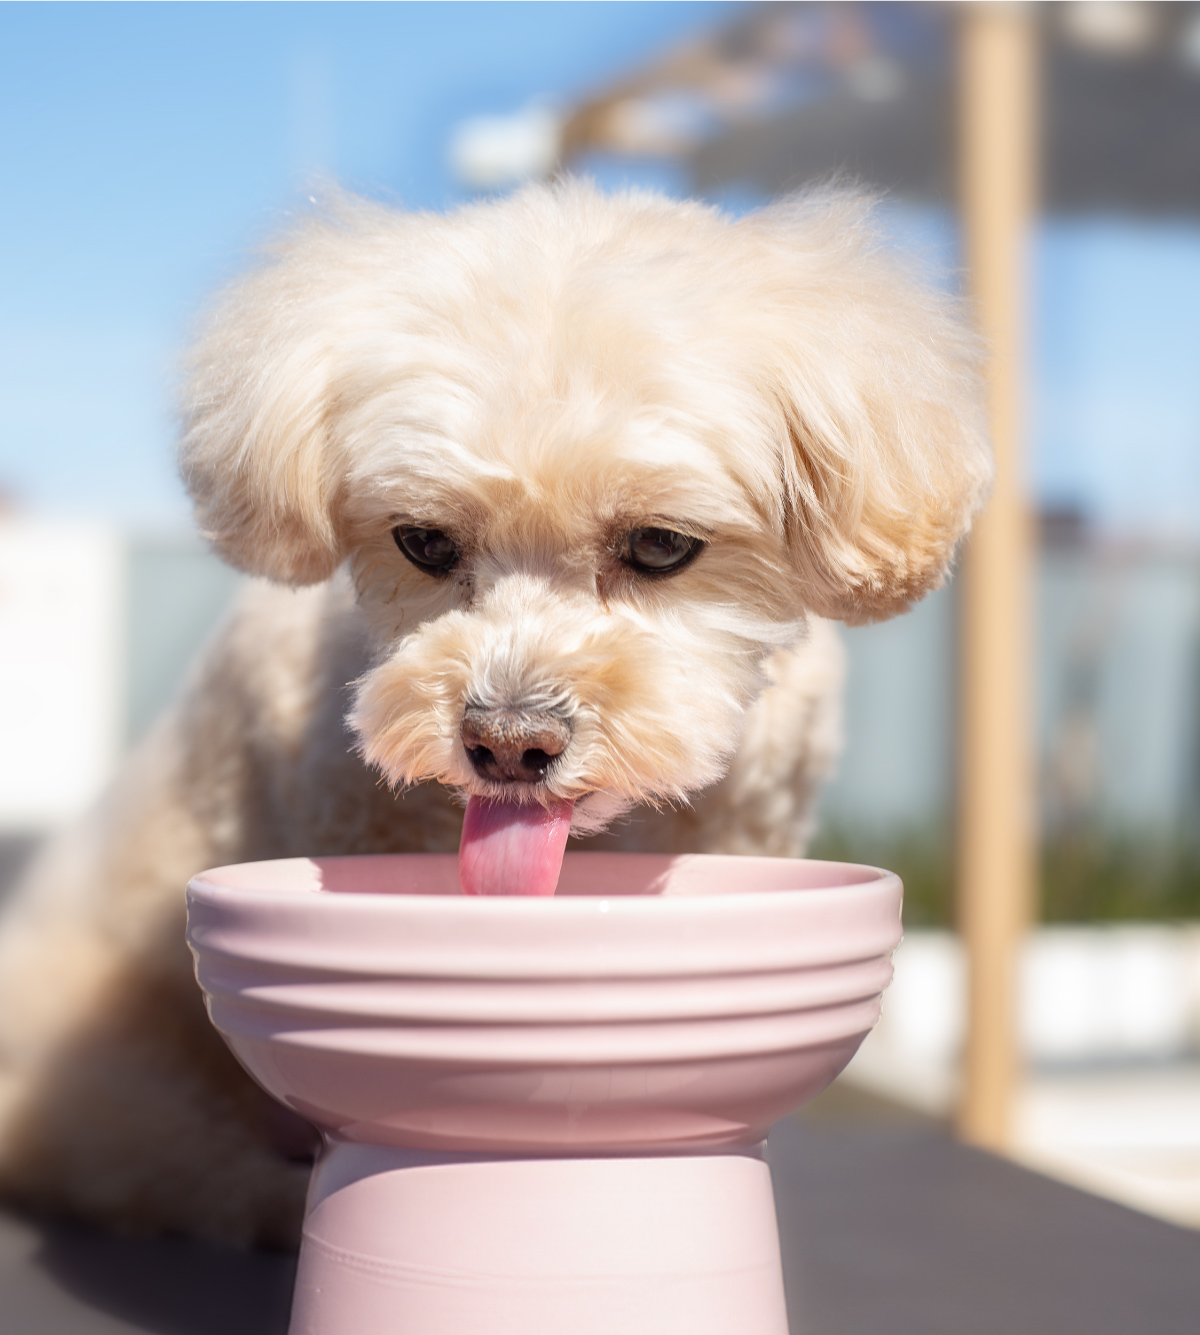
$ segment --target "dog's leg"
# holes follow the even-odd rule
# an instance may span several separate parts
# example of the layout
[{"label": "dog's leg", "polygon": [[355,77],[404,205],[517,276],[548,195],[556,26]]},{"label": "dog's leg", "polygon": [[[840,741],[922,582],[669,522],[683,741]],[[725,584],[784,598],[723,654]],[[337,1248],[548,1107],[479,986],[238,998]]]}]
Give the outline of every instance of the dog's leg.
[{"label": "dog's leg", "polygon": [[210,1027],[193,987],[165,953],[152,963],[122,959],[75,993],[83,1012],[19,1072],[21,1088],[10,1093],[0,1152],[0,1182],[7,1195],[27,1204],[137,1232],[178,1232],[241,1244],[289,1245],[297,1241],[309,1164],[291,1160],[273,1125],[271,1103],[253,1087]]},{"label": "dog's leg", "polygon": [[[245,839],[237,804],[253,769],[236,697],[222,711],[212,695],[210,672],[187,709],[161,724],[99,808],[47,850],[16,895],[0,934],[0,1188],[28,1204],[138,1231],[179,1231],[242,1243],[291,1241],[300,1220],[307,1171],[276,1150],[266,1097],[257,1093],[207,1022],[184,940],[183,886],[195,870],[225,860]],[[205,787],[203,803],[191,800],[197,782]],[[224,749],[221,768],[211,762]]]},{"label": "dog's leg", "polygon": [[308,1168],[289,1159],[305,1139],[249,1080],[208,1023],[184,940],[184,885],[201,868],[254,858],[457,847],[461,815],[439,789],[420,789],[399,802],[358,762],[342,724],[345,684],[360,670],[362,650],[344,588],[297,594],[254,588],[212,650],[187,696],[148,738],[98,810],[53,844],[19,889],[0,929],[0,1189],[33,1205],[140,1231],[178,1231],[238,1242],[286,1242],[297,1236]]},{"label": "dog's leg", "polygon": [[[211,856],[212,839],[179,803],[169,759],[151,750],[104,807],[42,859],[7,917],[0,948],[0,1180],[4,1193],[32,1205],[138,1231],[179,1231],[232,1241],[285,1243],[296,1236],[307,1173],[275,1149],[265,1096],[257,1094],[207,1022],[183,938],[182,884]],[[129,809],[133,789],[147,800],[135,819]]]}]

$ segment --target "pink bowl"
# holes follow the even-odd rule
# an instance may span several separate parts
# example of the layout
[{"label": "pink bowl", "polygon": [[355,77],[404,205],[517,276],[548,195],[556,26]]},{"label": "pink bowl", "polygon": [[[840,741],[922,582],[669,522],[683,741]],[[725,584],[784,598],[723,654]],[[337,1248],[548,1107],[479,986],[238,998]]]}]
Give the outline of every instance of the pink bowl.
[{"label": "pink bowl", "polygon": [[197,876],[188,889],[189,939],[212,1020],[248,1070],[269,1092],[320,1126],[325,1140],[310,1188],[290,1335],[755,1335],[788,1335],[770,1175],[760,1145],[769,1125],[831,1082],[876,1020],[900,932],[900,882],[887,871],[828,863],[745,858],[568,854],[555,898],[462,898],[454,858],[442,855],[291,860],[226,867]]},{"label": "pink bowl", "polygon": [[901,883],[888,871],[842,864],[758,858],[571,853],[554,898],[465,898],[458,894],[453,855],[299,859],[224,867],[197,876],[188,887],[189,939],[212,1020],[250,1073],[278,1099],[342,1140],[434,1150],[553,1154],[633,1152],[757,1143],[772,1123],[821,1090],[839,1073],[875,1022],[900,933]]}]

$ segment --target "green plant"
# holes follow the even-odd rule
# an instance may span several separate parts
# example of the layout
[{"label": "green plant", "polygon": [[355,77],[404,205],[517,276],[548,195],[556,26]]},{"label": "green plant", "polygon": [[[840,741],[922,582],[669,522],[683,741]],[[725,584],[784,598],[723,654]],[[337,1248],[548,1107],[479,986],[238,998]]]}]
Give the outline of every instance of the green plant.
[{"label": "green plant", "polygon": [[907,927],[947,926],[953,918],[953,846],[949,831],[939,827],[918,827],[883,833],[854,830],[846,826],[832,826],[823,828],[810,849],[810,857],[882,866],[897,873],[904,884],[904,922]]},{"label": "green plant", "polygon": [[[1039,856],[1039,918],[1045,922],[1131,921],[1166,921],[1200,918],[1200,844],[1181,833],[1166,835],[1089,826],[1044,839]],[[859,830],[840,824],[823,829],[809,852],[812,857],[868,863],[896,871],[905,884],[904,920],[909,927],[954,925],[954,855],[952,831],[943,826],[916,827],[885,832]]]}]

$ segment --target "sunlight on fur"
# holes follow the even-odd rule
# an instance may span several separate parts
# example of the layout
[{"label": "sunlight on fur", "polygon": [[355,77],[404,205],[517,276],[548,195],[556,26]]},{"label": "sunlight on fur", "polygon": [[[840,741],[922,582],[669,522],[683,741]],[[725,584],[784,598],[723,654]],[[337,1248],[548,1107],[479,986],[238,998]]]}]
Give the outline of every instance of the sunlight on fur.
[{"label": "sunlight on fur", "polygon": [[[595,847],[799,855],[810,832],[815,791],[838,752],[842,652],[831,619],[855,623],[895,615],[940,583],[989,483],[978,346],[949,297],[923,288],[877,235],[865,195],[818,190],[736,221],[705,205],[565,181],[443,215],[403,213],[343,195],[304,220],[214,306],[190,359],[184,390],[181,465],[202,528],[224,559],[256,576],[169,713],[140,747],[96,812],[53,844],[30,872],[0,924],[0,1183],[11,1197],[122,1227],[251,1242],[294,1237],[307,1170],[288,1156],[298,1128],[282,1128],[208,1026],[183,942],[183,884],[200,868],[264,857],[457,849],[464,797],[575,804],[572,831]],[[467,749],[461,731],[466,709],[553,720],[567,744],[556,756],[530,749],[536,781],[510,783],[487,748]],[[663,570],[634,559],[638,534],[685,553]]]}]

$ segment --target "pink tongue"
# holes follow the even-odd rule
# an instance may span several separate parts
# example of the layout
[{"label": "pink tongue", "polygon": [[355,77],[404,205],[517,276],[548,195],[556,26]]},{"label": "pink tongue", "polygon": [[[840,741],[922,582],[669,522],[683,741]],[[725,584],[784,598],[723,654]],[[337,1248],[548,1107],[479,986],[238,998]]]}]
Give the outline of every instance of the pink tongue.
[{"label": "pink tongue", "polygon": [[472,796],[469,800],[463,826],[458,865],[461,890],[467,895],[531,895],[552,896],[555,892],[570,826],[573,803],[564,801],[552,804],[549,809],[533,804],[506,803]]}]

